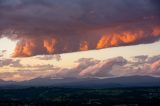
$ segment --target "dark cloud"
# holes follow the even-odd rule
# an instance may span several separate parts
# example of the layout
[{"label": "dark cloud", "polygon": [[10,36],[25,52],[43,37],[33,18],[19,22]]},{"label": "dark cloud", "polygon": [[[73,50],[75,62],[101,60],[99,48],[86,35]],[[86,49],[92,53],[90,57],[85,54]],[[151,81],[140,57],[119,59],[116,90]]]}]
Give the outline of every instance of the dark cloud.
[{"label": "dark cloud", "polygon": [[152,2],[153,4],[156,8],[155,9],[159,11],[160,11],[160,1],[158,0],[150,0],[151,4]]},{"label": "dark cloud", "polygon": [[34,58],[41,60],[53,60],[60,61],[61,60],[61,56],[58,54],[54,55],[45,55],[37,56]]},{"label": "dark cloud", "polygon": [[4,57],[4,55],[5,55],[7,51],[5,50],[1,50],[0,53],[0,57]]},{"label": "dark cloud", "polygon": [[0,0],[0,36],[2,37],[6,36],[14,40],[14,39],[19,40],[13,56],[15,57],[26,56],[38,55],[43,54],[53,54],[69,52],[73,52],[82,50],[86,50],[99,49],[108,47],[130,45],[134,44],[151,43],[156,41],[159,39],[160,31],[159,33],[160,25],[160,14],[158,6],[159,2],[158,0],[135,0],[137,1],[129,0],[115,0],[117,1],[109,0],[101,0],[101,2],[94,0],[68,0],[70,1],[62,0],[12,0]]},{"label": "dark cloud", "polygon": [[0,52],[5,53],[7,52],[7,50],[3,50]]},{"label": "dark cloud", "polygon": [[149,57],[146,55],[141,55],[137,56],[133,57],[133,58],[136,62],[144,64],[146,61],[146,59]]},{"label": "dark cloud", "polygon": [[160,60],[160,55],[156,55],[148,58],[148,63],[153,63],[159,60]]},{"label": "dark cloud", "polygon": [[22,63],[21,65],[20,60],[6,59],[1,59],[0,62],[0,67],[8,66],[15,67],[22,67]]}]

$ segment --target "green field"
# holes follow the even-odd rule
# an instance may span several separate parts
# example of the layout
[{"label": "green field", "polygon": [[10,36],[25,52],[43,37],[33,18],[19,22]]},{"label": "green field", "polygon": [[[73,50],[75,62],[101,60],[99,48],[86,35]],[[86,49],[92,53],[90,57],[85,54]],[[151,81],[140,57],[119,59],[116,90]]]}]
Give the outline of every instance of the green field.
[{"label": "green field", "polygon": [[80,105],[84,106],[89,105],[94,106],[98,105],[113,106],[111,105],[120,106],[144,106],[148,105],[148,106],[152,105],[156,106],[160,105],[160,88],[122,88],[102,89],[89,89],[69,88],[65,88],[45,87],[32,87],[30,88],[8,89],[0,89],[0,106],[18,106],[16,105],[23,106],[27,105],[32,106],[56,106],[54,105],[75,106]]}]

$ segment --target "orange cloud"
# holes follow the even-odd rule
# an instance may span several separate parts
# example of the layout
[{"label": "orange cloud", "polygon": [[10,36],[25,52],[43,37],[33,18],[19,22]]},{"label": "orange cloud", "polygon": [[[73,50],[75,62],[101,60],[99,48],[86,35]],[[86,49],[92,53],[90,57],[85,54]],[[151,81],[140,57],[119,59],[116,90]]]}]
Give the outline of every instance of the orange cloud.
[{"label": "orange cloud", "polygon": [[86,41],[84,41],[80,43],[80,51],[85,51],[89,49],[88,46],[88,42]]},{"label": "orange cloud", "polygon": [[33,40],[31,39],[24,39],[26,40],[22,40],[22,41],[18,43],[12,56],[15,57],[23,56],[24,57],[32,56],[33,54],[34,49],[36,46]]},{"label": "orange cloud", "polygon": [[158,26],[153,29],[153,33],[151,33],[155,36],[160,36],[160,26]]},{"label": "orange cloud", "polygon": [[119,46],[123,44],[127,44],[135,42],[137,38],[136,37],[134,34],[130,34],[129,32],[124,32],[121,34],[113,34],[112,36],[104,35],[102,37],[97,44],[97,47],[95,48],[100,49],[110,47]]},{"label": "orange cloud", "polygon": [[151,64],[151,70],[154,71],[156,71],[159,67],[160,69],[160,60],[157,61]]},{"label": "orange cloud", "polygon": [[54,53],[55,49],[56,41],[57,43],[56,39],[52,38],[54,39],[49,40],[48,38],[48,40],[44,40],[43,45],[44,43],[43,47],[44,45],[44,49],[45,47],[50,55],[51,54]]},{"label": "orange cloud", "polygon": [[159,29],[160,29],[157,25],[153,28],[151,27],[147,29],[140,28],[130,29],[129,30],[124,28],[123,29],[124,26],[121,27],[123,28],[117,29],[113,27],[113,31],[108,31],[107,28],[103,35],[102,33],[101,35],[100,35],[96,38],[97,35],[87,35],[85,38],[84,36],[82,37],[80,36],[76,38],[72,37],[74,38],[68,36],[68,38],[66,37],[62,37],[58,38],[58,36],[48,36],[47,38],[43,37],[35,38],[34,37],[30,38],[23,38],[21,41],[21,38],[19,42],[17,45],[13,54],[13,57],[25,57],[43,54],[58,54],[68,52],[72,52],[83,51],[99,49],[107,48],[112,47],[116,47],[123,46],[140,44],[147,43],[151,43],[156,41],[159,39],[160,35]]},{"label": "orange cloud", "polygon": [[122,32],[118,33],[112,33],[108,35],[107,34],[102,36],[100,40],[98,42],[96,48],[99,49],[110,47],[114,47],[121,46],[125,45],[136,44],[136,43],[141,41],[141,43],[143,39],[145,43],[146,38],[147,39],[148,39],[156,37],[160,35],[159,29],[157,27],[153,29],[152,33],[146,33],[142,30],[139,30],[135,32],[127,31]]}]

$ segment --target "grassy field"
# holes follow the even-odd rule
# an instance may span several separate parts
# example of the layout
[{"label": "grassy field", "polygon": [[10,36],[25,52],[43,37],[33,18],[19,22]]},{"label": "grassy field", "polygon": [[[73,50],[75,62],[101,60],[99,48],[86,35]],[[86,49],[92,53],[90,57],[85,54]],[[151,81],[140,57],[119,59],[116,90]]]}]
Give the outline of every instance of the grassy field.
[{"label": "grassy field", "polygon": [[122,88],[102,89],[89,89],[69,88],[65,88],[45,87],[33,87],[29,88],[9,89],[5,89],[1,88],[0,91],[0,106],[18,106],[16,105],[23,106],[53,106],[57,105],[70,106],[77,106],[81,105],[88,106],[86,105],[93,106],[101,105],[110,106],[148,106],[152,105],[156,106],[160,106],[160,88],[156,87],[152,88]]}]

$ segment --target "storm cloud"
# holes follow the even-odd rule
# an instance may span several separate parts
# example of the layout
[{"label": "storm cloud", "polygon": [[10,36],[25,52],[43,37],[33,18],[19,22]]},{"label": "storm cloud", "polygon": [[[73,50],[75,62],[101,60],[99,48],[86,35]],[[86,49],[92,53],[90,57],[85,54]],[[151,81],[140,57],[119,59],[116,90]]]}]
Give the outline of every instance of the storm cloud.
[{"label": "storm cloud", "polygon": [[61,53],[72,52],[90,50],[121,46],[150,43],[157,41],[160,37],[160,7],[159,9],[160,2],[157,0],[100,0],[102,1],[96,0],[40,0],[0,0],[0,37],[7,37],[13,40],[18,40],[17,45],[13,54],[13,57],[23,57],[36,55],[47,54],[59,54]]}]

